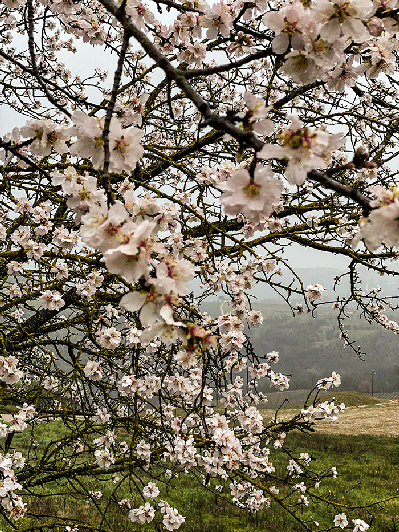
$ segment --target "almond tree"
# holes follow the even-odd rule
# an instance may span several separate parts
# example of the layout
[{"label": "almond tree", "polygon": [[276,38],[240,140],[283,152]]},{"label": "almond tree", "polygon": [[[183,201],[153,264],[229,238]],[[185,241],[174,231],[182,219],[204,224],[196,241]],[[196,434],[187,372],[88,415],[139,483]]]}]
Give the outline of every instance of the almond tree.
[{"label": "almond tree", "polygon": [[[1,4],[1,99],[7,121],[19,121],[1,140],[1,395],[9,413],[1,424],[1,513],[8,528],[119,530],[112,517],[117,507],[125,522],[153,523],[154,529],[176,530],[189,518],[168,503],[164,486],[185,473],[247,512],[258,512],[278,503],[308,530],[352,527],[357,532],[369,527],[341,498],[331,498],[321,482],[337,472],[314,470],[308,453],[295,454],[283,445],[289,430],[311,431],[318,418],[335,418],[345,406],[319,400],[318,390],[340,385],[338,373],[319,379],[301,411],[290,421],[264,419],[260,409],[266,397],[259,390],[265,380],[282,391],[289,387],[289,377],[273,369],[279,357],[272,344],[268,353],[256,353],[250,342],[250,328],[261,325],[263,318],[252,306],[258,282],[268,286],[288,304],[293,314],[313,311],[326,298],[318,281],[306,287],[285,255],[291,244],[348,258],[349,296],[334,302],[343,340],[359,354],[361,350],[347,334],[343,320],[349,307],[397,334],[399,327],[391,318],[397,296],[382,297],[379,289],[362,290],[360,271],[364,268],[388,275],[397,275],[394,263],[399,236],[399,197],[395,168],[398,116],[396,61],[398,22],[397,2],[316,0],[299,2],[218,2],[155,0],[147,4],[133,0],[36,1],[6,0]],[[216,294],[229,302],[228,314],[207,316],[200,304]],[[302,517],[301,508],[328,504],[332,519],[321,523]],[[69,501],[67,512],[58,512],[60,496],[89,506],[90,511],[77,511]],[[275,468],[273,453],[285,453],[284,469]],[[245,388],[242,374],[247,370],[251,380]],[[280,273],[289,272],[290,282],[283,282]],[[91,62],[78,74],[89,53]]]}]

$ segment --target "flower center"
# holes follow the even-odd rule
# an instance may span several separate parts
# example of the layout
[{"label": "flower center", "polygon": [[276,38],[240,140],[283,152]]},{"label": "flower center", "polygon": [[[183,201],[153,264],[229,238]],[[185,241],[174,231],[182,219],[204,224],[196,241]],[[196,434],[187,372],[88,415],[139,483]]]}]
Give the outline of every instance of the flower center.
[{"label": "flower center", "polygon": [[330,18],[337,18],[340,23],[343,23],[345,19],[349,16],[349,12],[348,9],[349,3],[347,2],[341,5],[339,4],[334,4],[335,12],[333,16]]},{"label": "flower center", "polygon": [[258,196],[260,191],[261,185],[255,184],[254,182],[250,182],[249,184],[244,187],[243,188],[243,189],[248,197],[252,198]]},{"label": "flower center", "polygon": [[285,28],[283,29],[283,33],[285,33],[289,35],[293,35],[296,33],[301,33],[297,28],[297,22],[299,21],[295,21],[289,22],[287,18],[284,19],[285,24]]},{"label": "flower center", "polygon": [[47,133],[47,142],[50,144],[54,144],[57,140],[57,135],[55,131],[51,131],[53,132]]},{"label": "flower center", "polygon": [[124,153],[129,145],[125,140],[123,135],[121,138],[116,140],[115,144],[114,151],[118,151],[122,153]]},{"label": "flower center", "polygon": [[307,149],[311,149],[314,139],[316,135],[314,132],[312,135],[306,127],[296,131],[288,130],[282,133],[280,137],[280,143],[288,146],[294,149],[304,148]]}]

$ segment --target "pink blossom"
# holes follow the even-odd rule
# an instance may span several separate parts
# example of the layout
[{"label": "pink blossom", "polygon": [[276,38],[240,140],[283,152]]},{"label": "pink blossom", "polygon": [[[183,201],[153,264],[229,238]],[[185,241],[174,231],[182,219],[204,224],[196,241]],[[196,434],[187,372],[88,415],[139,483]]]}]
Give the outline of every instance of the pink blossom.
[{"label": "pink blossom", "polygon": [[102,329],[97,332],[98,343],[103,347],[107,349],[112,349],[110,350],[116,349],[119,345],[121,341],[121,335],[120,331],[116,330],[115,327],[111,327]]},{"label": "pink blossom", "polygon": [[53,292],[47,289],[39,298],[39,300],[44,309],[51,310],[60,310],[66,304],[62,298],[60,293],[56,291]]},{"label": "pink blossom", "polygon": [[21,135],[26,138],[33,138],[33,142],[30,144],[29,149],[32,153],[41,157],[49,156],[53,148],[58,153],[62,154],[68,152],[68,148],[65,141],[69,140],[70,136],[68,130],[63,128],[52,121],[48,120],[37,120],[28,122],[26,126],[22,127],[20,130]]},{"label": "pink blossom", "polygon": [[336,1],[324,0],[319,0],[313,4],[311,10],[315,20],[321,24],[320,37],[332,43],[342,35],[358,43],[365,41],[369,36],[367,29],[363,22],[367,20],[374,13],[376,6],[369,0],[340,0]]},{"label": "pink blossom", "polygon": [[259,157],[266,159],[272,158],[285,159],[288,163],[284,174],[290,184],[302,185],[307,177],[307,173],[312,169],[327,167],[327,155],[333,150],[341,146],[342,142],[340,134],[331,135],[322,129],[312,131],[308,128],[303,126],[302,122],[295,116],[291,116],[291,125],[282,132],[279,139],[280,145],[276,145],[266,144],[259,153]]},{"label": "pink blossom", "polygon": [[226,214],[233,215],[241,213],[249,220],[258,224],[262,216],[269,216],[273,211],[273,205],[279,202],[283,187],[283,185],[280,179],[274,176],[269,167],[257,164],[254,175],[252,179],[247,169],[239,168],[233,172],[230,178],[225,182],[218,183],[217,187],[223,191],[220,200],[225,209]]},{"label": "pink blossom", "polygon": [[348,525],[348,521],[346,516],[343,512],[342,514],[337,514],[334,519],[334,526],[337,527],[344,528]]},{"label": "pink blossom", "polygon": [[306,291],[305,297],[310,301],[318,300],[322,298],[322,295],[325,290],[322,285],[316,283],[313,285],[309,285],[306,287],[307,293]]}]

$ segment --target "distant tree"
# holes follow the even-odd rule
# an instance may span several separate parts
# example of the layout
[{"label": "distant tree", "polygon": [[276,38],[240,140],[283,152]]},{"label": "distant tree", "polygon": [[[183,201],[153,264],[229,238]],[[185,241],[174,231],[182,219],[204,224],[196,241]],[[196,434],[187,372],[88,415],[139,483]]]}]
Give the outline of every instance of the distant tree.
[{"label": "distant tree", "polygon": [[[396,276],[399,206],[396,163],[399,119],[396,67],[398,16],[395,0],[318,0],[298,2],[219,2],[156,0],[150,2],[101,0],[3,0],[1,7],[1,101],[10,132],[1,139],[0,306],[1,310],[0,363],[1,398],[9,413],[1,425],[1,511],[7,527],[26,530],[115,530],[110,514],[118,504],[124,519],[174,531],[185,518],[165,500],[164,484],[187,472],[217,494],[219,490],[238,507],[252,513],[278,503],[308,530],[351,527],[364,532],[369,526],[355,515],[349,526],[345,502],[326,493],[321,480],[336,475],[335,470],[313,472],[310,456],[285,450],[284,439],[290,430],[310,431],[316,419],[336,416],[343,406],[318,402],[317,391],[341,383],[336,373],[317,382],[302,411],[290,421],[263,419],[258,405],[266,398],[256,390],[264,379],[281,390],[288,388],[288,377],[272,369],[279,358],[272,345],[264,352],[255,352],[242,329],[261,325],[263,317],[250,306],[258,284],[265,283],[291,307],[293,314],[314,310],[325,291],[319,283],[305,287],[285,253],[292,244],[335,256],[349,258],[350,296],[334,302],[343,340],[359,354],[361,350],[345,332],[344,320],[350,307],[397,334],[399,326],[385,314],[386,307],[395,310],[397,294],[382,296],[379,288],[362,289],[361,268]],[[214,294],[226,302],[222,316],[213,318],[200,311],[200,304]],[[315,522],[319,502],[329,505],[331,520]],[[65,496],[77,504],[69,513],[58,511],[56,501]],[[272,453],[287,453],[284,470],[275,470]],[[300,508],[314,504],[314,520],[303,519]],[[114,77],[107,81],[107,57],[113,63]],[[11,122],[22,116],[30,118],[22,128]],[[290,273],[290,281],[282,282],[281,271]],[[84,76],[77,74],[82,64],[88,65]],[[90,514],[80,508],[90,500]],[[217,398],[223,409],[213,407]]]}]

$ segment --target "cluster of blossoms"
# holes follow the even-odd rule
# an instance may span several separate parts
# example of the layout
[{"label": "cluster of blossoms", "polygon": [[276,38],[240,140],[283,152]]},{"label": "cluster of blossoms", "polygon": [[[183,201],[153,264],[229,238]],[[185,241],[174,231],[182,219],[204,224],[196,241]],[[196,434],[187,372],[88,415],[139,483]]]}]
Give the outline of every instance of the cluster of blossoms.
[{"label": "cluster of blossoms", "polygon": [[2,479],[0,481],[0,503],[4,509],[10,513],[11,518],[18,519],[24,515],[26,511],[26,505],[19,496],[15,494],[15,490],[19,490],[22,489],[22,485],[15,480],[14,468],[24,468],[25,460],[20,452],[15,452],[12,454],[0,455],[0,467],[2,475]]},{"label": "cluster of blossoms", "polygon": [[[53,150],[61,154],[69,152],[72,156],[87,158],[92,160],[94,168],[101,168],[104,163],[104,156],[103,135],[104,121],[87,115],[80,111],[76,111],[73,116],[74,127],[67,128],[60,126],[49,120],[40,120],[32,121],[18,131],[22,137],[33,139],[29,146],[29,151],[40,158],[48,156]],[[133,127],[128,130],[123,129],[117,118],[113,118],[109,134],[110,150],[110,171],[120,172],[133,170],[143,154],[141,143],[143,133],[140,129]],[[76,138],[69,148],[65,142]]]},{"label": "cluster of blossoms", "polygon": [[315,406],[309,406],[301,410],[301,415],[305,421],[313,421],[317,419],[327,419],[331,421],[336,421],[338,418],[338,414],[345,410],[345,404],[336,405],[334,401],[325,401],[320,403]]},{"label": "cluster of blossoms", "polygon": [[[164,528],[170,531],[177,530],[185,522],[185,518],[179,513],[177,509],[172,507],[164,500],[160,500],[157,504],[162,515],[162,523]],[[157,508],[147,501],[144,505],[130,510],[128,516],[131,521],[143,524],[153,521],[156,516]],[[155,483],[149,482],[143,489],[142,493],[144,497],[152,500],[155,499],[159,496],[160,492]]]},{"label": "cluster of blossoms", "polygon": [[266,144],[258,154],[259,157],[265,159],[280,159],[286,161],[287,165],[284,174],[288,182],[292,185],[302,185],[305,181],[310,170],[317,168],[326,168],[332,152],[341,147],[343,142],[341,134],[330,134],[326,131],[322,129],[312,131],[308,128],[303,126],[302,122],[295,116],[289,116],[291,123],[289,127],[283,129],[279,136],[279,145],[271,144]]},{"label": "cluster of blossoms", "polygon": [[23,376],[23,372],[17,367],[18,363],[18,359],[12,355],[7,357],[0,356],[0,380],[7,384],[13,384],[18,382]]},{"label": "cluster of blossoms", "polygon": [[[337,514],[334,519],[334,526],[338,528],[338,527],[342,529],[346,528],[349,524],[349,522],[345,513],[340,513],[342,514]],[[353,531],[354,532],[365,532],[369,529],[369,525],[364,521],[361,519],[357,518],[352,520],[354,526]]]},{"label": "cluster of blossoms", "polygon": [[[336,405],[334,400],[330,401],[326,401],[304,407],[301,411],[301,414],[305,421],[313,421],[317,419],[329,419],[330,421],[334,421],[338,419],[338,413],[345,411],[345,404]],[[333,387],[338,387],[341,383],[341,379],[340,375],[333,371],[331,377],[321,379],[317,382],[316,387],[318,389],[327,390]]]},{"label": "cluster of blossoms", "polygon": [[44,309],[49,310],[59,310],[65,305],[65,301],[62,299],[61,295],[58,291],[54,291],[46,290],[38,299]]},{"label": "cluster of blossoms", "polygon": [[[124,203],[117,201],[109,207],[104,194],[97,187],[96,180],[91,177],[79,176],[72,167],[63,172],[55,174],[53,179],[54,185],[60,185],[68,198],[69,206],[74,209],[82,224],[80,232],[82,239],[87,245],[98,249],[103,253],[106,266],[110,273],[121,275],[128,283],[142,282],[144,286],[142,291],[136,291],[125,294],[120,302],[121,307],[130,312],[139,312],[139,318],[146,331],[141,333],[140,340],[142,344],[148,343],[157,336],[167,343],[187,339],[187,333],[183,323],[175,319],[174,306],[178,304],[178,297],[189,293],[188,282],[194,278],[194,268],[191,262],[182,256],[170,255],[166,247],[157,237],[157,233],[172,223],[173,210],[168,213],[163,207],[135,196],[131,187],[122,188]],[[98,330],[98,341],[101,346],[111,350],[117,348],[121,340],[121,333],[114,327]],[[195,333],[200,342],[208,341],[198,329]],[[193,329],[188,331],[193,337]]]},{"label": "cluster of blossoms", "polygon": [[[20,452],[15,451],[12,453],[0,454],[0,469],[1,473],[0,484],[0,503],[4,510],[10,513],[10,518],[17,519],[23,517],[27,510],[26,505],[20,497],[14,492],[24,487],[16,480],[14,469],[23,469],[26,460]],[[0,422],[0,438],[5,438],[14,432],[21,432],[27,428],[27,422],[35,417],[35,407],[24,404],[12,417],[9,423]],[[6,384],[12,384],[18,381],[11,382],[6,380]]]}]

